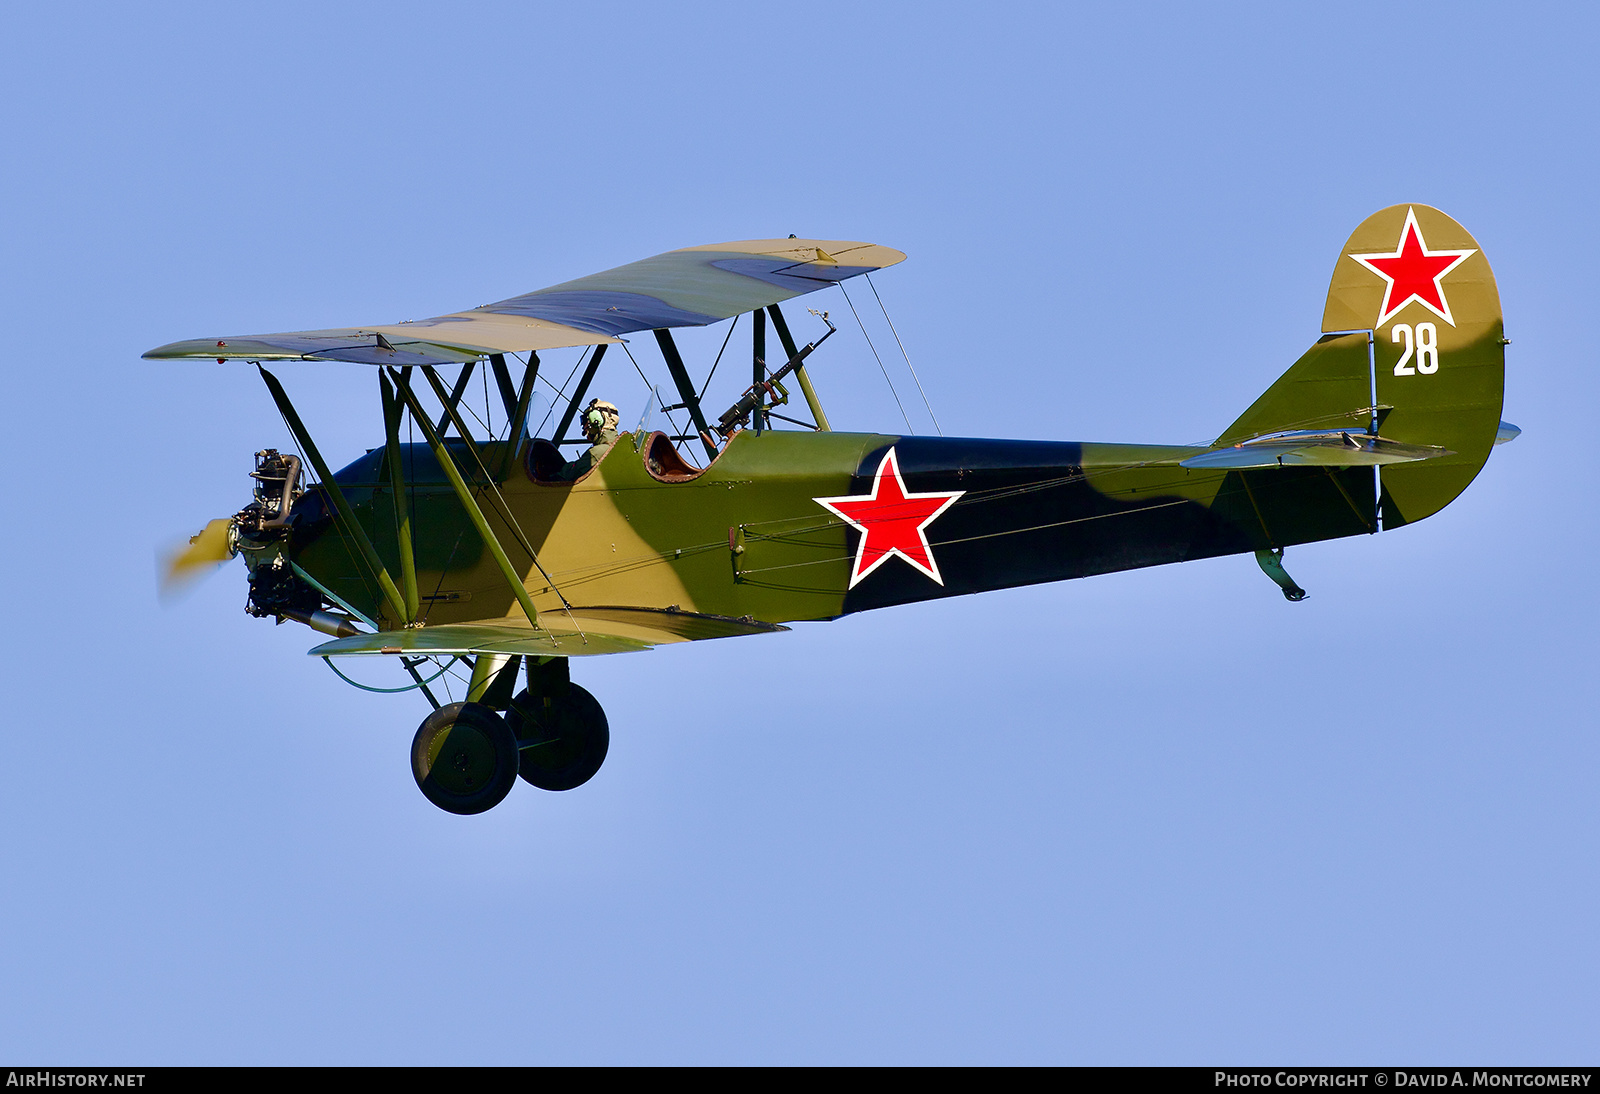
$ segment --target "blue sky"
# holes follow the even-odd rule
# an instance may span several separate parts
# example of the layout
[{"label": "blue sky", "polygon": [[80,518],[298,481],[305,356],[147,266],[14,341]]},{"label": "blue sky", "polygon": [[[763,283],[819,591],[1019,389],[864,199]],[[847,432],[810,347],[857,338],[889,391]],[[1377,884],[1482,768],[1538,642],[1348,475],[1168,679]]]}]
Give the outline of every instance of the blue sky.
[{"label": "blue sky", "polygon": [[[0,1056],[58,1063],[858,1063],[1573,1062],[1600,1048],[1596,767],[1593,287],[1597,17],[1582,5],[1145,5],[589,5],[61,5],[12,12],[0,107],[9,360],[0,501],[11,772],[0,806]],[[1215,436],[1314,339],[1337,248],[1366,214],[1401,200],[1437,205],[1473,231],[1498,275],[1510,347],[1504,416],[1525,430],[1445,512],[1394,533],[1291,550],[1289,569],[1312,598],[1291,606],[1247,558],[1222,559],[867,614],[770,638],[697,644],[583,663],[576,675],[611,715],[611,758],[591,785],[561,796],[521,787],[489,815],[454,818],[420,797],[406,765],[421,701],[356,693],[304,655],[309,633],[247,618],[239,563],[172,608],[155,602],[155,553],[245,500],[251,451],[288,440],[252,369],[139,360],[144,349],[182,337],[403,319],[471,306],[687,244],[795,234],[884,242],[911,257],[876,279],[947,434],[1183,443]],[[358,365],[280,368],[329,458],[342,464],[382,436],[371,372]],[[859,333],[847,324],[811,368],[836,428],[896,430],[898,413]],[[606,391],[633,417],[644,393],[619,373]]]}]

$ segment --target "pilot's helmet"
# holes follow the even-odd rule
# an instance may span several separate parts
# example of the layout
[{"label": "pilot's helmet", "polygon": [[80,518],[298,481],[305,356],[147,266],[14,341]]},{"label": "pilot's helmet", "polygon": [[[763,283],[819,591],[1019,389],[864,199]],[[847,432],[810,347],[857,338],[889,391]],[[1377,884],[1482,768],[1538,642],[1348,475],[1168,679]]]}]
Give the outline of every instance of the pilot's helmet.
[{"label": "pilot's helmet", "polygon": [[585,434],[592,442],[598,440],[606,429],[614,432],[618,429],[619,417],[618,409],[612,403],[599,399],[594,399],[586,406],[583,416],[583,429]]}]

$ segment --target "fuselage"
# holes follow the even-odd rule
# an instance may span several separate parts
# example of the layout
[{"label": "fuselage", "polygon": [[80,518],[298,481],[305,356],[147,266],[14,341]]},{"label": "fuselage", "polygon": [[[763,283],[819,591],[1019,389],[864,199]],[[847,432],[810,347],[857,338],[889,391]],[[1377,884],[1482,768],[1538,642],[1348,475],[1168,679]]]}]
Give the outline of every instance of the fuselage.
[{"label": "fuselage", "polygon": [[[475,496],[541,613],[561,607],[621,606],[679,610],[774,623],[825,618],[901,603],[1268,548],[1375,531],[1374,475],[1370,469],[1276,468],[1241,472],[1182,468],[1177,462],[1204,450],[1196,447],[927,437],[829,432],[737,432],[707,469],[675,464],[661,435],[624,434],[587,476],[571,484],[536,480],[526,446],[514,454],[502,443],[483,444]],[[423,617],[429,625],[522,618],[516,600],[426,445],[401,445]],[[287,554],[306,574],[387,629],[396,626],[320,489],[301,497]],[[385,448],[377,448],[335,475],[387,568],[398,565],[396,513]],[[460,441],[451,448],[464,471],[479,466]]]}]

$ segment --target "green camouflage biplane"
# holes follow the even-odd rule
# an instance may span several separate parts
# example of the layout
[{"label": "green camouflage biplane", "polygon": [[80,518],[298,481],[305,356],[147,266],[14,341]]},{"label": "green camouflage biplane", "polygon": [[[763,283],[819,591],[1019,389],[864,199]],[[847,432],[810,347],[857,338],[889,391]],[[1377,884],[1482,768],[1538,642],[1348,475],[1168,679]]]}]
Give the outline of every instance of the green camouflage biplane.
[{"label": "green camouflage biplane", "polygon": [[[571,657],[643,650],[658,644],[782,631],[785,625],[914,601],[1234,553],[1251,553],[1291,601],[1305,596],[1281,566],[1286,546],[1395,528],[1431,515],[1457,497],[1513,428],[1500,421],[1505,343],[1498,293],[1489,265],[1472,237],[1446,214],[1422,205],[1393,205],[1355,229],[1336,262],[1318,341],[1210,445],[1177,447],[832,432],[806,370],[806,359],[834,328],[816,312],[817,341],[797,347],[781,303],[899,263],[901,252],[867,243],[787,238],[686,248],[471,310],[393,325],[180,341],[145,357],[353,362],[376,367],[387,442],[333,472],[275,376],[260,368],[299,453],[257,452],[253,501],[232,517],[212,521],[170,565],[173,577],[242,554],[248,567],[250,614],[304,623],[331,636],[313,656],[396,663],[435,707],[413,739],[413,773],[428,799],[456,814],[491,809],[521,777],[544,790],[572,789],[597,772],[610,737],[600,704],[568,678]],[[658,407],[670,429],[618,432],[614,407],[586,397],[602,360],[618,345],[640,367],[624,336],[651,332],[677,401]],[[712,419],[671,332],[750,316],[753,382],[732,408]],[[491,429],[463,397],[475,368],[497,388],[505,421]],[[562,384],[540,373],[540,353],[573,346],[584,355]],[[441,704],[430,687],[446,672],[469,673],[464,701]],[[537,382],[561,393],[541,427],[530,414]],[[791,418],[790,385],[802,395],[812,421]],[[769,336],[782,348],[769,369]]]}]

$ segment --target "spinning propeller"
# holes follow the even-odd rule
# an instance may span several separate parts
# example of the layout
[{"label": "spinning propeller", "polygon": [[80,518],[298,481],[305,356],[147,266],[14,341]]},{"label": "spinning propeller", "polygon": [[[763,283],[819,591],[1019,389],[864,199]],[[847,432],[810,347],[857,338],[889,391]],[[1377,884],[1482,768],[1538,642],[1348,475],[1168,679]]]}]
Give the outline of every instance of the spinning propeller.
[{"label": "spinning propeller", "polygon": [[163,598],[175,595],[234,557],[237,552],[237,527],[235,517],[213,519],[195,536],[191,537],[187,546],[171,553],[163,561],[160,574],[160,591]]}]

